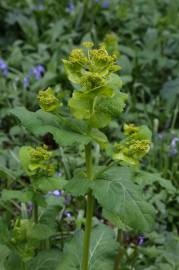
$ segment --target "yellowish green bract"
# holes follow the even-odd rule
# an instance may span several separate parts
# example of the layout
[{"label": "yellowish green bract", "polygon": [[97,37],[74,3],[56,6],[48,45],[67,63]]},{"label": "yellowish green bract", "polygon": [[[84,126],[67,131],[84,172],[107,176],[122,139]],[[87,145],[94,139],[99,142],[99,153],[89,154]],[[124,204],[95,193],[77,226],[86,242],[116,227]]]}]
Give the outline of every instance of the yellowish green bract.
[{"label": "yellowish green bract", "polygon": [[[114,55],[110,56],[104,47],[100,47],[99,49],[90,49],[86,48],[82,49],[73,49],[68,59],[69,60],[63,60],[65,67],[66,72],[68,77],[71,82],[78,85],[78,90],[74,91],[72,96],[68,103],[71,111],[75,118],[85,120],[88,124],[90,128],[102,128],[108,125],[112,117],[119,117],[125,106],[125,102],[127,99],[127,94],[121,93],[120,90],[122,86],[122,81],[118,75],[113,73],[121,69],[116,63],[116,56]],[[93,44],[85,42],[84,47],[91,47]]]}]

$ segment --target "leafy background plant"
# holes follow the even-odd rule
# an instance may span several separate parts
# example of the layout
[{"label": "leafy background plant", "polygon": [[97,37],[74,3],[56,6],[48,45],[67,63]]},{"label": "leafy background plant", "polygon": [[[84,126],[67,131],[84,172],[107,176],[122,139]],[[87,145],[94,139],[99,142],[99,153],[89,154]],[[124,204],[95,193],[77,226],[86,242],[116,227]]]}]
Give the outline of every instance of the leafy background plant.
[{"label": "leafy background plant", "polygon": [[[1,210],[0,227],[0,264],[3,269],[25,269],[17,248],[12,243],[14,225],[16,220],[20,217],[25,220],[30,216],[31,206],[27,203],[32,200],[32,192],[29,188],[29,181],[19,163],[18,153],[21,145],[28,145],[47,144],[54,153],[54,159],[58,160],[57,171],[70,180],[73,175],[74,169],[83,166],[84,153],[81,148],[74,144],[79,141],[79,134],[69,138],[64,128],[62,135],[53,138],[49,133],[48,125],[42,130],[36,129],[34,136],[21,126],[13,116],[9,114],[9,110],[17,106],[22,106],[34,112],[38,107],[38,102],[36,98],[38,91],[46,88],[50,85],[65,103],[71,95],[73,87],[69,82],[65,73],[62,62],[72,49],[80,45],[82,41],[91,40],[97,44],[105,42],[106,34],[115,33],[117,41],[115,48],[120,54],[118,61],[122,68],[120,72],[123,83],[123,92],[129,93],[127,108],[119,121],[112,121],[109,127],[104,129],[110,141],[116,141],[120,136],[122,140],[122,122],[133,122],[139,125],[146,124],[153,132],[153,146],[147,157],[143,160],[141,170],[131,172],[134,182],[144,193],[146,198],[155,208],[157,212],[154,230],[150,233],[144,233],[144,245],[138,245],[140,234],[127,229],[122,241],[124,246],[122,261],[122,269],[178,269],[178,202],[179,198],[178,189],[178,152],[179,148],[178,113],[178,44],[179,40],[178,31],[178,13],[179,5],[177,1],[147,1],[143,0],[127,1],[87,1],[87,5],[79,1],[25,1],[1,0],[0,7],[1,34],[0,39],[0,72],[0,106],[1,126],[0,135],[1,152],[0,161],[1,191],[0,206]],[[63,249],[64,242],[69,242],[67,247],[75,248],[76,242],[70,242],[71,237],[75,230],[84,224],[84,199],[77,200],[66,193],[58,197],[51,194],[44,197],[38,194],[37,198],[40,209],[40,223],[44,226],[48,226],[47,237],[51,239],[51,249],[46,245],[43,238],[39,239],[39,230],[33,239],[29,240],[29,250],[37,244],[38,254],[26,264],[27,269],[55,269],[62,257],[59,251]],[[38,127],[39,121],[43,121],[40,116],[36,123],[32,113],[30,122],[25,109],[20,108],[17,114],[21,114],[25,125]],[[98,205],[95,214],[98,220],[102,219],[101,210]],[[95,147],[95,161],[98,165],[99,155],[99,148]],[[81,134],[80,141],[86,143],[86,139]],[[46,182],[43,191],[48,193]],[[52,123],[52,118],[45,121]],[[52,134],[55,133],[55,122]],[[55,186],[49,190],[57,190]],[[82,185],[81,195],[84,192]],[[59,150],[57,144],[61,145]],[[106,268],[109,267],[106,261]]]}]

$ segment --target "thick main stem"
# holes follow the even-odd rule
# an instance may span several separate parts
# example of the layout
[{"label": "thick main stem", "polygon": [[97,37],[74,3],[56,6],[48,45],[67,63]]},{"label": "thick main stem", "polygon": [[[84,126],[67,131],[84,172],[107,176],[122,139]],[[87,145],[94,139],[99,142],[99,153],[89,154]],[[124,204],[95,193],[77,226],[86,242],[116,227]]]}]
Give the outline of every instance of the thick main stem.
[{"label": "thick main stem", "polygon": [[[92,224],[94,200],[91,189],[90,191],[89,189],[87,196],[87,203],[86,220],[84,236],[83,243],[83,251],[82,266],[82,270],[88,270],[89,252],[90,244],[90,240]],[[89,144],[85,146],[85,150],[86,164],[87,176],[91,181],[93,176],[92,165],[91,144],[89,142]]]}]

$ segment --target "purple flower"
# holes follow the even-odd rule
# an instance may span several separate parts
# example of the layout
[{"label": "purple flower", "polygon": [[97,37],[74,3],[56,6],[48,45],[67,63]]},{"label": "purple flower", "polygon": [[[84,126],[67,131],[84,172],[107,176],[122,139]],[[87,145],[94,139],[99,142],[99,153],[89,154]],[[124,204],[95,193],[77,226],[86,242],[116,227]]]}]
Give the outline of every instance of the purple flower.
[{"label": "purple flower", "polygon": [[177,143],[179,142],[179,138],[175,137],[174,137],[171,142],[170,147],[170,152],[171,156],[175,156],[176,155],[178,151],[177,150]]},{"label": "purple flower", "polygon": [[67,6],[66,9],[66,10],[68,13],[72,13],[75,9],[75,6],[72,1],[70,1]]},{"label": "purple flower", "polygon": [[145,239],[143,235],[140,235],[137,240],[137,245],[139,245],[139,246],[144,244],[144,241]]},{"label": "purple flower", "polygon": [[52,191],[48,192],[49,195],[54,195],[56,197],[60,197],[63,193],[64,192],[57,190]]},{"label": "purple flower", "polygon": [[30,82],[30,78],[33,76],[34,76],[36,80],[40,80],[45,72],[45,69],[43,65],[39,64],[33,68],[31,68],[27,75],[24,77],[23,82],[24,87],[27,88],[29,86]]},{"label": "purple flower", "polygon": [[3,76],[6,77],[8,76],[8,66],[4,61],[4,60],[0,58],[0,69],[2,73]]},{"label": "purple flower", "polygon": [[104,1],[102,4],[102,8],[106,9],[109,8],[109,1]]},{"label": "purple flower", "polygon": [[64,213],[67,218],[71,218],[72,216],[70,212],[69,211],[65,211],[65,213]]},{"label": "purple flower", "polygon": [[23,80],[24,89],[25,87],[26,89],[29,85],[29,76],[25,76]]},{"label": "purple flower", "polygon": [[38,65],[31,70],[30,72],[35,76],[36,80],[40,80],[45,71],[45,69],[43,65],[40,64]]}]

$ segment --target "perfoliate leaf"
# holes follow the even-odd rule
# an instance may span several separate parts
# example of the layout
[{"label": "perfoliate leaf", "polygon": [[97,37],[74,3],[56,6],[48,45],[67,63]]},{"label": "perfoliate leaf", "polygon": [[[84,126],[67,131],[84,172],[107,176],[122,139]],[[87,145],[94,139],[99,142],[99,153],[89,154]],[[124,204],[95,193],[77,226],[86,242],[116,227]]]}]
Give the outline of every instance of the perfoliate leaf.
[{"label": "perfoliate leaf", "polygon": [[98,201],[101,206],[105,209],[114,213],[116,213],[123,223],[132,228],[138,231],[142,231],[142,232],[150,230],[154,222],[154,210],[152,206],[143,199],[142,193],[139,189],[137,185],[134,184],[127,173],[125,177],[125,172],[124,168],[117,167],[113,167],[106,171],[97,178],[93,183],[93,189],[94,195]]},{"label": "perfoliate leaf", "polygon": [[78,83],[80,82],[82,73],[81,72],[81,66],[80,66],[77,64],[75,65],[66,60],[63,60],[65,70],[70,81],[74,83]]},{"label": "perfoliate leaf", "polygon": [[[102,224],[97,226],[92,230],[89,255],[90,253],[89,262],[89,270],[112,270],[114,266],[114,260],[118,245],[114,239],[114,235],[113,230]],[[83,234],[80,230],[74,236],[70,243],[66,245],[60,262],[56,270],[82,270],[81,264],[82,260],[82,248]]]}]

